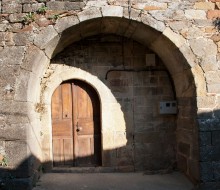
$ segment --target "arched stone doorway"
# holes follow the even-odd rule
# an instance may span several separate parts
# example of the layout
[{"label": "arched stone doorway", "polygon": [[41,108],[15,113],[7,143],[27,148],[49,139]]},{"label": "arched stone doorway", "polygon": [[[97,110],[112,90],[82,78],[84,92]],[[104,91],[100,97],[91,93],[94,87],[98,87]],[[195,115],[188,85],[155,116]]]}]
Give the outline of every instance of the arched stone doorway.
[{"label": "arched stone doorway", "polygon": [[[55,89],[57,83],[61,83],[65,77],[66,73],[61,74],[56,83],[49,85],[44,82],[40,83],[38,77],[43,78],[43,74],[50,75],[54,72],[47,69],[49,62],[48,56],[50,58],[60,52],[66,47],[74,42],[89,36],[100,34],[115,34],[131,38],[148,47],[158,55],[164,63],[172,77],[174,82],[178,105],[179,112],[177,120],[177,161],[182,170],[194,181],[199,181],[199,156],[198,133],[196,118],[196,110],[197,108],[195,100],[196,96],[203,96],[205,92],[204,80],[201,68],[195,64],[193,56],[190,49],[182,38],[177,36],[172,39],[172,32],[160,22],[151,23],[146,15],[139,20],[140,14],[135,12],[130,15],[123,14],[123,8],[116,13],[114,12],[110,15],[101,14],[99,9],[94,8],[90,10],[86,10],[80,13],[76,16],[72,16],[61,19],[54,27],[49,26],[35,37],[35,44],[44,51],[38,50],[39,59],[42,64],[36,69],[36,65],[33,65],[33,69],[36,75],[30,77],[27,99],[36,103],[40,102],[41,106],[45,104],[45,112],[42,116],[43,119],[39,123],[40,126],[48,126],[48,120],[44,118],[48,117],[49,108],[47,107],[48,101],[45,97]],[[44,141],[48,137],[46,132],[43,137],[43,162],[51,161],[50,151],[48,148],[50,143]],[[38,39],[45,36],[49,30],[52,35],[42,43],[38,43]],[[111,93],[107,93],[107,97],[115,98]],[[33,120],[39,120],[36,118],[32,116]],[[89,17],[86,11],[90,11]],[[124,146],[122,142],[119,146]],[[105,149],[113,148],[110,146]],[[124,142],[126,145],[126,138]]]},{"label": "arched stone doorway", "polygon": [[54,167],[73,166],[101,166],[101,130],[100,105],[99,98],[95,90],[90,86],[84,82],[77,80],[73,80],[71,81],[66,81],[59,85],[54,92],[52,96],[51,110],[52,114],[52,130],[53,164]]}]

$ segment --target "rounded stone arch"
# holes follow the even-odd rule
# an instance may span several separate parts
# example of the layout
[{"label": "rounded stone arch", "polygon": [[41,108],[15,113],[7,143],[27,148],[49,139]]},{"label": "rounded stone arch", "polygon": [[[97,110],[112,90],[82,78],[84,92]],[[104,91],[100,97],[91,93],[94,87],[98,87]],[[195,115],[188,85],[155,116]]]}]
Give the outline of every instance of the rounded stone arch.
[{"label": "rounded stone arch", "polygon": [[[114,34],[130,38],[148,47],[156,53],[161,58],[171,75],[173,80],[179,105],[179,113],[183,114],[185,105],[193,113],[188,122],[195,130],[186,133],[181,130],[182,124],[182,119],[179,114],[177,121],[177,144],[177,148],[182,149],[178,146],[184,146],[185,141],[190,141],[190,155],[186,158],[187,167],[182,169],[192,180],[197,181],[199,180],[199,157],[198,132],[197,125],[195,120],[196,116],[196,96],[204,96],[206,92],[206,87],[202,69],[200,67],[196,62],[196,58],[184,38],[180,35],[175,33],[161,22],[156,20],[149,15],[141,14],[141,11],[132,10],[129,14],[126,9],[118,6],[111,6],[107,7],[86,9],[76,15],[62,18],[58,20],[55,26],[49,26],[44,29],[36,36],[34,41],[38,49],[39,61],[40,65],[37,69],[35,64],[32,64],[32,71],[37,74],[30,77],[27,92],[27,97],[30,97],[35,104],[38,100],[42,104],[48,103],[49,99],[44,100],[45,94],[49,93],[49,98],[56,86],[62,82],[65,77],[65,73],[60,75],[57,80],[57,83],[47,83],[50,85],[40,86],[39,80],[33,80],[36,78],[43,78],[43,75],[46,71],[49,64],[49,60],[69,45],[84,38],[95,35],[102,34]],[[32,98],[33,92],[34,87],[36,99]],[[41,126],[49,125],[47,123],[41,122]],[[179,161],[184,161],[180,154]],[[36,63],[36,60],[30,60],[30,62]],[[71,74],[72,79],[77,77]],[[38,39],[44,39],[44,41],[40,41],[40,44]],[[51,32],[50,37],[48,37],[48,32]],[[43,117],[49,117],[49,115],[43,115]],[[193,165],[193,171],[189,168]],[[50,160],[44,159],[45,162]],[[78,78],[82,80],[86,78]],[[103,99],[101,98],[102,103],[103,105]],[[45,136],[50,135],[45,133]],[[51,109],[47,107],[46,110]],[[43,119],[42,121],[48,121]],[[93,84],[88,81],[88,83]]]},{"label": "rounded stone arch", "polygon": [[52,96],[55,90],[62,82],[70,80],[79,80],[84,82],[90,85],[96,91],[100,101],[101,119],[101,134],[102,144],[101,148],[102,158],[102,166],[108,166],[108,160],[106,160],[106,152],[115,148],[115,146],[118,148],[123,147],[127,142],[125,137],[120,143],[116,144],[112,142],[109,145],[109,140],[108,136],[114,132],[112,126],[115,126],[115,122],[114,118],[121,118],[120,124],[121,126],[120,130],[125,133],[126,129],[125,122],[123,117],[123,113],[119,104],[109,89],[95,76],[87,72],[77,68],[71,68],[67,67],[67,68],[60,70],[56,70],[54,74],[50,77],[47,83],[47,87],[42,95],[42,101],[44,105],[46,111],[42,115],[42,123],[48,127],[42,127],[42,133],[44,134],[44,138],[42,140],[42,148],[44,151],[42,154],[43,158],[43,162],[48,162],[44,165],[49,169],[53,168],[52,167],[52,159],[53,161],[52,152],[52,131],[51,108],[51,102]]}]

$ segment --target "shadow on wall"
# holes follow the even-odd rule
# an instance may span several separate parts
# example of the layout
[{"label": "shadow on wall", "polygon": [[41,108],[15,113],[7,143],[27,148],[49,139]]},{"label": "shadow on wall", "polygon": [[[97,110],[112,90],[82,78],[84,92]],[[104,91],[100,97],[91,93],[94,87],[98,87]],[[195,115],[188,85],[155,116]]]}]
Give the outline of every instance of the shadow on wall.
[{"label": "shadow on wall", "polygon": [[[219,179],[219,168],[217,167],[219,162],[219,156],[217,156],[217,149],[215,152],[215,147],[217,140],[219,143],[219,131],[217,131],[217,128],[218,123],[213,122],[210,126],[210,112],[206,112],[208,113],[203,113],[198,116],[199,120],[201,124],[200,135],[200,143],[199,141],[200,147],[200,174],[201,176],[200,181],[201,185],[201,189],[218,189]],[[36,182],[39,178],[41,173],[45,171],[45,167],[47,167],[47,165],[51,165],[51,162],[45,163],[41,163],[35,156],[31,155],[18,166],[15,168],[11,169],[10,166],[0,167],[0,190],[30,190],[34,186]],[[117,158],[117,153],[125,147],[121,147],[116,149],[111,150],[107,150],[107,155]],[[213,140],[204,136],[207,133],[212,133]],[[120,171],[120,167],[116,167],[109,171],[114,172]],[[91,159],[92,154],[91,156],[78,158],[84,160]],[[210,131],[206,132],[208,129],[212,130],[216,129],[215,131],[211,132]],[[70,162],[74,163],[74,160],[69,160]]]}]

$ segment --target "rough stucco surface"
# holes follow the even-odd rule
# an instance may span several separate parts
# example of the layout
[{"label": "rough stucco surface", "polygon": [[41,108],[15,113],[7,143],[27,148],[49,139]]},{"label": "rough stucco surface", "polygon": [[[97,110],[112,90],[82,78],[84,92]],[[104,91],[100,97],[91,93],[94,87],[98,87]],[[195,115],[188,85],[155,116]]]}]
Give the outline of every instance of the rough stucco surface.
[{"label": "rough stucco surface", "polygon": [[[89,36],[111,33],[133,39],[151,50],[159,56],[172,76],[177,96],[179,112],[177,116],[176,133],[177,165],[182,170],[194,181],[201,184],[202,189],[218,189],[220,184],[218,168],[220,163],[219,126],[219,100],[220,86],[219,79],[220,39],[219,32],[213,24],[213,20],[220,16],[219,4],[218,0],[205,1],[201,0],[180,1],[176,0],[159,0],[151,2],[141,0],[121,1],[113,0],[81,1],[17,0],[0,0],[0,7],[0,131],[0,158],[6,157],[8,161],[8,166],[1,167],[2,175],[10,169],[17,169],[17,173],[12,171],[14,177],[21,177],[27,180],[16,181],[23,190],[25,185],[30,187],[29,181],[33,181],[38,174],[39,162],[43,160],[42,153],[48,150],[42,150],[42,141],[45,137],[41,129],[48,124],[41,124],[46,110],[42,101],[42,95],[45,89],[53,87],[42,85],[53,72],[48,66],[52,57],[74,42]],[[46,6],[48,10],[46,10],[41,6]]]}]

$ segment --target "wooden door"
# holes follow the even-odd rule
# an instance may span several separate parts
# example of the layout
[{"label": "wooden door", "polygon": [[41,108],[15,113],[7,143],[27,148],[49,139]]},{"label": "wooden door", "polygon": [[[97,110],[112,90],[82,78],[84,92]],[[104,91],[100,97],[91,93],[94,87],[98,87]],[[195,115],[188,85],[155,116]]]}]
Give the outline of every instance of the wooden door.
[{"label": "wooden door", "polygon": [[67,82],[60,85],[55,91],[52,97],[52,129],[53,135],[53,158],[54,166],[94,166],[101,165],[101,140],[100,117],[100,105],[98,96],[94,89],[90,86],[82,81],[75,80],[73,81]]}]

